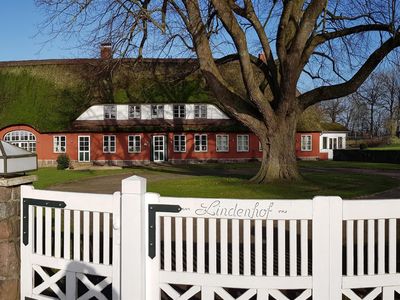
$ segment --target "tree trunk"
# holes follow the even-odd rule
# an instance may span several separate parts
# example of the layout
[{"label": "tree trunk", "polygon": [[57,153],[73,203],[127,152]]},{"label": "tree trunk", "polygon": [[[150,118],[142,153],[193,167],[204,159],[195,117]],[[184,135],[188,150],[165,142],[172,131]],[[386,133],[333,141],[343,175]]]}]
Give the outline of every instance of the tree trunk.
[{"label": "tree trunk", "polygon": [[297,119],[292,117],[291,119],[286,118],[279,123],[274,132],[261,131],[260,133],[256,132],[256,134],[259,138],[262,146],[263,154],[261,166],[256,176],[251,179],[251,182],[256,183],[267,183],[279,181],[294,181],[300,179],[295,152],[295,139]]}]

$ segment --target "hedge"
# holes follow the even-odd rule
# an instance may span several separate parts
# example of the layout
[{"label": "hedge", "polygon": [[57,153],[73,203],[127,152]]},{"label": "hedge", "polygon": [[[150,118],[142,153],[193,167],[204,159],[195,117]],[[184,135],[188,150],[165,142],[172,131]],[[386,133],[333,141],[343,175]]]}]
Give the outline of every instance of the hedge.
[{"label": "hedge", "polygon": [[334,150],[333,160],[338,161],[353,161],[364,162],[385,163],[395,163],[400,164],[400,150]]}]

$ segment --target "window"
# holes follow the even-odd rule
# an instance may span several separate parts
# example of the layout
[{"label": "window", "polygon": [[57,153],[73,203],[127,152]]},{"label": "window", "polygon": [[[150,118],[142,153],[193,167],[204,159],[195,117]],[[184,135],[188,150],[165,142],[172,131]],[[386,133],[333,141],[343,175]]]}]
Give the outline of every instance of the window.
[{"label": "window", "polygon": [[174,135],[174,152],[186,152],[186,136],[182,134],[180,135]]},{"label": "window", "polygon": [[184,105],[178,104],[180,105],[175,105],[173,106],[173,110],[174,118],[185,118],[186,114],[185,109],[185,105]]},{"label": "window", "polygon": [[237,138],[237,152],[248,152],[249,150],[249,136],[247,135],[238,135]]},{"label": "window", "polygon": [[152,119],[160,118],[164,118],[164,106],[162,105],[152,105],[151,108],[151,115]]},{"label": "window", "polygon": [[258,149],[261,153],[263,151],[262,146],[260,140],[259,142],[258,146],[259,145]]},{"label": "window", "polygon": [[115,105],[105,105],[104,108],[104,119],[116,119],[117,111],[117,106]]},{"label": "window", "polygon": [[216,151],[219,152],[228,152],[229,150],[229,135],[216,135]]},{"label": "window", "polygon": [[66,136],[54,136],[53,139],[53,152],[56,153],[65,153],[66,151]]},{"label": "window", "polygon": [[36,139],[35,135],[28,131],[21,130],[19,131],[12,131],[8,133],[4,136],[4,141],[31,152],[36,152]]},{"label": "window", "polygon": [[301,151],[312,151],[312,136],[310,135],[302,135],[301,138]]},{"label": "window", "polygon": [[338,149],[344,149],[343,141],[343,137],[338,137]]},{"label": "window", "polygon": [[104,136],[103,137],[103,153],[115,153],[116,148],[116,144],[115,140],[116,140],[114,135],[106,135]]},{"label": "window", "polygon": [[207,105],[195,105],[194,108],[194,118],[207,118]]},{"label": "window", "polygon": [[128,108],[128,118],[131,119],[140,119],[141,117],[141,109],[140,105],[129,105]]},{"label": "window", "polygon": [[323,137],[323,144],[322,149],[328,149],[328,138],[327,137]]},{"label": "window", "polygon": [[141,136],[139,135],[130,135],[132,136],[128,136],[128,152],[131,153],[140,153],[141,151]]},{"label": "window", "polygon": [[207,152],[208,145],[207,136],[206,134],[195,134],[194,139],[195,143],[194,148],[195,152]]}]

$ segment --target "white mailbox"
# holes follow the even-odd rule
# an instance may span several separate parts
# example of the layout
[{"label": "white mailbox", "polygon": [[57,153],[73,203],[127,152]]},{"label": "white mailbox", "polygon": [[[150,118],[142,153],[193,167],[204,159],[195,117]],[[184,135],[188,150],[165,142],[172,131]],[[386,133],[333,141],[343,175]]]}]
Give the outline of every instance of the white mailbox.
[{"label": "white mailbox", "polygon": [[0,176],[4,176],[36,170],[38,165],[37,160],[37,155],[28,151],[10,144],[0,140]]}]

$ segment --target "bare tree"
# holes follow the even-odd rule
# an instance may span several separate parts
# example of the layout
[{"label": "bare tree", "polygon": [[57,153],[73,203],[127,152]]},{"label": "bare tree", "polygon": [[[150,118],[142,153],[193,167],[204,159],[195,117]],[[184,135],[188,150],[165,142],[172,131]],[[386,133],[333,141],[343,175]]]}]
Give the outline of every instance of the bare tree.
[{"label": "bare tree", "polygon": [[321,107],[324,114],[328,119],[330,122],[334,123],[339,122],[340,119],[342,114],[347,110],[346,102],[341,99],[335,99],[333,100],[327,101],[321,104]]},{"label": "bare tree", "polygon": [[[261,183],[277,180],[293,180],[299,178],[295,154],[295,139],[296,125],[300,115],[308,107],[322,101],[340,98],[355,92],[387,55],[400,45],[399,22],[399,5],[396,0],[275,0],[271,1],[251,0],[54,0],[36,0],[49,15],[48,24],[59,33],[73,34],[77,31],[89,41],[109,39],[123,56],[129,53],[140,57],[147,51],[152,51],[164,42],[163,49],[174,49],[167,53],[179,53],[184,46],[197,56],[201,72],[222,108],[231,116],[238,120],[258,136],[262,144],[263,158],[260,170],[252,181]],[[229,62],[235,62],[239,67],[237,75],[241,82],[241,88],[233,85],[220,66]],[[314,83],[314,87],[298,94],[299,82],[308,76]],[[264,59],[259,59],[251,54],[263,50]]]},{"label": "bare tree", "polygon": [[387,114],[387,125],[390,136],[394,137],[397,132],[398,123],[400,119],[400,110],[399,112],[400,104],[400,82],[399,75],[400,67],[396,67],[378,75],[382,84],[383,92],[382,103],[382,107]]},{"label": "bare tree", "polygon": [[384,97],[384,93],[383,86],[381,82],[381,76],[373,74],[362,86],[357,93],[362,100],[367,105],[369,117],[369,133],[371,137],[377,136],[379,131],[382,126],[382,100]]}]

